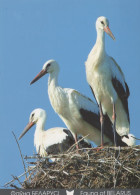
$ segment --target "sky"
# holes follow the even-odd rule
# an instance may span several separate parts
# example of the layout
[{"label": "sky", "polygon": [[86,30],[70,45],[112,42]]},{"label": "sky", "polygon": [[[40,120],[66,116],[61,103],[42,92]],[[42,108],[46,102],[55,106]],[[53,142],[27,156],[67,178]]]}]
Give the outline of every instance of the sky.
[{"label": "sky", "polygon": [[[136,137],[140,137],[139,124],[140,117],[139,113],[140,103],[139,99],[140,93],[140,64],[139,60],[140,52],[140,10],[140,0],[134,0],[133,1],[123,0],[61,0],[0,0],[0,87],[1,91],[0,96],[0,121],[1,125],[0,148],[0,188],[7,182],[13,179],[11,175],[18,176],[24,171],[18,148],[15,140],[12,134],[12,130],[18,138],[28,122],[31,111],[36,108],[42,108],[46,110],[47,114],[47,119],[45,129],[58,126],[63,127],[66,126],[53,110],[50,104],[47,92],[47,88],[48,74],[30,87],[30,82],[40,71],[44,63],[50,59],[54,59],[58,62],[60,67],[59,84],[63,87],[75,89],[94,100],[91,92],[86,80],[85,67],[85,62],[90,51],[94,45],[96,40],[96,36],[95,23],[98,16],[106,16],[109,20],[110,24],[110,28],[116,39],[114,42],[108,35],[105,36],[106,52],[115,59],[123,71],[130,90],[129,104],[130,118],[130,130]],[[23,155],[31,156],[35,150],[33,141],[35,125],[19,142]]]}]

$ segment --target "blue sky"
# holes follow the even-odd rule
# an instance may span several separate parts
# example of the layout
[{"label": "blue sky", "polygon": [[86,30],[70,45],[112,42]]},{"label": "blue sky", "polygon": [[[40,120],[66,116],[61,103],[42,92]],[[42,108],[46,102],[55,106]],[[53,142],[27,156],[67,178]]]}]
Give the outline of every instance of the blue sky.
[{"label": "blue sky", "polygon": [[[86,81],[85,68],[84,62],[86,61],[88,55],[96,40],[95,20],[100,16],[106,16],[110,22],[110,27],[116,39],[115,42],[106,34],[106,50],[108,54],[114,57],[123,70],[125,77],[130,89],[129,105],[131,125],[131,131],[135,136],[140,137],[139,128],[139,123],[140,117],[139,112],[140,104],[139,100],[140,90],[140,64],[139,60],[140,52],[140,29],[139,25],[140,11],[140,0],[135,0],[131,1],[125,0],[104,0],[37,0],[0,0],[0,87],[1,91],[0,96],[0,117],[1,125],[0,148],[0,154],[1,158],[0,163],[0,186],[12,179],[11,175],[19,175],[24,172],[17,145],[11,132],[13,131],[18,137],[28,122],[30,113],[34,108],[44,108],[47,112],[47,118],[46,129],[58,126],[65,126],[61,120],[53,110],[48,99],[47,88],[47,84],[48,76],[44,76],[40,81],[31,86],[29,84],[31,81],[41,69],[45,61],[52,59],[58,61],[60,68],[59,84],[64,87],[73,88],[93,99],[93,97]],[[20,144],[23,155],[32,155],[35,150],[33,143],[34,127],[21,139]]]}]

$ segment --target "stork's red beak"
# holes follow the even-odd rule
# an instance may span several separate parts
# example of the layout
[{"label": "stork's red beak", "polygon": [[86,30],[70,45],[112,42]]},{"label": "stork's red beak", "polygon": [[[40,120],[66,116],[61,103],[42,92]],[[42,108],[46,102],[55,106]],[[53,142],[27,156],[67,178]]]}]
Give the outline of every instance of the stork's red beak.
[{"label": "stork's red beak", "polygon": [[45,70],[41,70],[37,75],[31,82],[30,85],[37,81],[38,80],[46,74],[48,72]]},{"label": "stork's red beak", "polygon": [[29,122],[31,123],[28,123],[26,127],[24,129],[19,138],[19,141],[27,132],[35,123],[33,122]]},{"label": "stork's red beak", "polygon": [[106,26],[105,28],[104,26],[104,30],[114,41],[115,39],[115,38],[113,34],[108,26]]}]

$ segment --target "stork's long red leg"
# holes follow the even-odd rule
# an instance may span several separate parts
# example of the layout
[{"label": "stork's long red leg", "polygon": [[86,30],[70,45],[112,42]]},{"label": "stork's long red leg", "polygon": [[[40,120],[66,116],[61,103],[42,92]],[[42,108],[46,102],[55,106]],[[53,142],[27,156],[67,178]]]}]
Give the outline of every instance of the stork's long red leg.
[{"label": "stork's long red leg", "polygon": [[104,117],[102,109],[101,103],[99,104],[100,112],[100,116],[101,130],[101,146],[105,145],[104,144]]},{"label": "stork's long red leg", "polygon": [[115,103],[113,103],[113,113],[112,117],[113,121],[113,125],[114,137],[114,142],[115,146],[117,146],[117,142],[116,131],[116,114],[115,107]]}]

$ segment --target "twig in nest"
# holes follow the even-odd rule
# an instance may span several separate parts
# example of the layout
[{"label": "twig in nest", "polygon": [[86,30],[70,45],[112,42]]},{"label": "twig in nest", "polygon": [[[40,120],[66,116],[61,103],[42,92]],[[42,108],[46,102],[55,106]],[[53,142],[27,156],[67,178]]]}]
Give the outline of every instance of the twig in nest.
[{"label": "twig in nest", "polygon": [[88,168],[89,164],[89,154],[87,152],[86,154],[88,157],[86,169]]},{"label": "twig in nest", "polygon": [[80,188],[81,185],[85,177],[85,175],[82,175],[82,177],[78,186]]},{"label": "twig in nest", "polygon": [[[116,159],[114,159],[114,161],[113,165],[114,163],[113,168],[114,169],[113,176],[114,188],[116,188],[116,181],[117,183],[116,176]],[[116,151],[114,155],[115,156],[116,156]],[[116,157],[114,157],[114,158],[115,158]]]},{"label": "twig in nest", "polygon": [[12,175],[12,176],[15,182],[16,179],[22,187],[22,184],[19,179],[18,177]]},{"label": "twig in nest", "polygon": [[[139,158],[140,150],[135,150],[140,148],[140,146],[133,148],[130,147],[125,150],[120,148],[104,148],[102,151],[96,152],[92,149],[89,149],[85,152],[80,152],[80,156],[75,155],[75,151],[72,151],[67,154],[63,154],[55,155],[59,158],[63,158],[64,162],[62,166],[61,161],[50,163],[47,167],[45,162],[41,157],[39,160],[39,164],[36,164],[33,169],[29,172],[30,176],[27,179],[22,185],[24,189],[35,188],[48,188],[46,189],[53,188],[51,189],[58,188],[83,188],[81,189],[88,188],[102,188],[100,187],[109,188],[126,188],[130,187],[134,188],[134,187],[138,188],[140,185],[140,169],[138,168],[139,162]],[[28,186],[25,185],[25,182],[27,182]]]},{"label": "twig in nest", "polygon": [[18,146],[18,148],[20,152],[20,154],[24,168],[25,174],[26,179],[27,178],[26,169],[25,165],[21,151],[18,141],[13,131],[12,130],[12,134],[13,134],[15,139]]},{"label": "twig in nest", "polygon": [[67,154],[70,150],[74,149],[74,148],[77,144],[83,140],[88,136],[89,136],[89,134],[83,137],[70,147],[67,151]]},{"label": "twig in nest", "polygon": [[[5,188],[7,186],[16,180],[15,178],[15,177],[13,179],[5,184],[4,183]],[[20,178],[26,174],[30,172],[28,171],[25,172],[20,175],[21,176],[16,177],[17,178],[19,179]],[[29,171],[34,171],[32,170],[36,168],[34,167],[35,168],[31,168],[33,169]]]},{"label": "twig in nest", "polygon": [[[128,146],[126,147],[121,147],[121,150],[125,150],[123,151],[130,150],[131,149],[136,151],[140,151],[140,148],[136,148],[136,146],[131,146],[133,147]],[[105,146],[104,149],[113,150],[120,150],[120,148],[119,147],[121,146],[113,147],[115,146]]]},{"label": "twig in nest", "polygon": [[65,175],[69,175],[69,173],[67,173],[67,172],[63,170],[63,172]]},{"label": "twig in nest", "polygon": [[17,185],[12,184],[10,186],[15,188],[16,189],[21,189],[16,186]]}]

